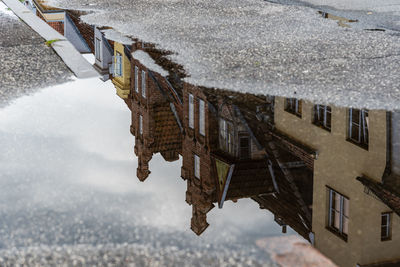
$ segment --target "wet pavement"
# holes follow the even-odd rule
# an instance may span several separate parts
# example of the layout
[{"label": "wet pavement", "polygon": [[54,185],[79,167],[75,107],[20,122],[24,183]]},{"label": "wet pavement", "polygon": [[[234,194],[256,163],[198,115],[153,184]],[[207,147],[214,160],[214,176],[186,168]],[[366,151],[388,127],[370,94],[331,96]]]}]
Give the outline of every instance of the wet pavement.
[{"label": "wet pavement", "polygon": [[62,61],[51,48],[46,45],[44,40],[29,27],[17,17],[10,12],[4,4],[0,1],[0,60],[1,64],[0,79],[0,106],[3,106],[15,98],[36,92],[40,87],[53,85],[65,82],[71,80],[72,74]]},{"label": "wet pavement", "polygon": [[[175,62],[182,65],[188,75],[184,80],[195,85],[260,94],[267,94],[300,98],[325,104],[332,103],[343,106],[396,109],[400,99],[399,77],[398,79],[400,40],[397,31],[378,32],[365,30],[375,26],[347,28],[338,27],[337,23],[320,17],[317,9],[302,6],[274,4],[262,1],[167,1],[136,1],[134,6],[129,0],[104,1],[100,0],[72,1],[50,0],[52,4],[60,7],[80,9],[93,12],[81,18],[87,23],[99,26],[109,26],[126,35],[154,44],[159,49],[174,52],[169,57]],[[352,15],[336,15],[352,19]]]},{"label": "wet pavement", "polygon": [[378,29],[392,31],[393,34],[397,34],[400,30],[400,3],[395,0],[386,0],[377,2],[375,1],[360,1],[324,0],[269,0],[268,2],[287,5],[306,6],[328,13],[329,13],[359,21],[351,26],[358,29]]}]

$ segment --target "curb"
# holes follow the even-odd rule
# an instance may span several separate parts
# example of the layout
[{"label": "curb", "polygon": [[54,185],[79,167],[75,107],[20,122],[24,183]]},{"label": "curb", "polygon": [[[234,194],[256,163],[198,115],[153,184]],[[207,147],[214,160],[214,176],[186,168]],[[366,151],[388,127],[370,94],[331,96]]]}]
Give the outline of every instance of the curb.
[{"label": "curb", "polygon": [[58,39],[59,41],[55,42],[52,46],[53,50],[59,55],[68,68],[70,68],[77,78],[86,78],[99,77],[98,73],[93,67],[75,48],[65,37],[49,26],[49,25],[34,14],[27,8],[21,3],[17,0],[2,0],[5,5],[6,5],[23,21],[36,32],[47,41],[49,41]]}]

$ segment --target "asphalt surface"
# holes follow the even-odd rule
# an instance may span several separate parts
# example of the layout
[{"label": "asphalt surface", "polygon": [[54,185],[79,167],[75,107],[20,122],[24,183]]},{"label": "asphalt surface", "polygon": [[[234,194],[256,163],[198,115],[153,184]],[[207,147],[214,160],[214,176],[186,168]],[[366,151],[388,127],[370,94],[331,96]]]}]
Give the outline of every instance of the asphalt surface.
[{"label": "asphalt surface", "polygon": [[265,0],[268,2],[286,5],[299,6],[305,6],[337,16],[358,22],[354,23],[348,23],[348,25],[355,29],[388,31],[392,34],[396,35],[400,34],[400,1],[394,0],[383,0],[379,1],[369,0],[354,0],[350,1],[344,0]]},{"label": "asphalt surface", "polygon": [[[17,17],[0,11],[0,107],[4,106],[12,100],[21,96],[33,93],[42,88],[72,80],[72,74],[56,53],[44,43],[46,42],[28,26]],[[4,4],[0,1],[0,9],[5,10]]]},{"label": "asphalt surface", "polygon": [[193,84],[252,93],[295,97],[321,103],[327,103],[343,106],[395,109],[400,107],[400,37],[397,31],[388,29],[384,32],[368,31],[363,27],[344,28],[337,25],[337,21],[325,19],[319,14],[317,9],[298,5],[284,5],[254,0],[215,1],[211,0],[172,0],[166,1],[138,0],[133,3],[129,0],[50,0],[52,4],[61,7],[94,11],[81,19],[90,24],[109,26],[127,35],[156,44],[158,48],[176,52],[170,58],[183,66],[189,76],[186,80]]}]

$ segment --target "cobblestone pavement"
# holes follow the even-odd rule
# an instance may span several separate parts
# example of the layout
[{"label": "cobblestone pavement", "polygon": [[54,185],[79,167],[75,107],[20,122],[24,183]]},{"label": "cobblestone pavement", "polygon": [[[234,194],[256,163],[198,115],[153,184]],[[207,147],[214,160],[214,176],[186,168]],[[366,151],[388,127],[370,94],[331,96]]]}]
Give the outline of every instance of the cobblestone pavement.
[{"label": "cobblestone pavement", "polygon": [[72,75],[70,71],[54,51],[46,45],[44,40],[16,16],[13,16],[3,12],[6,8],[4,4],[0,1],[0,98],[0,107],[4,106],[12,100],[21,96],[32,93],[40,89],[48,86],[65,82],[71,79]]}]

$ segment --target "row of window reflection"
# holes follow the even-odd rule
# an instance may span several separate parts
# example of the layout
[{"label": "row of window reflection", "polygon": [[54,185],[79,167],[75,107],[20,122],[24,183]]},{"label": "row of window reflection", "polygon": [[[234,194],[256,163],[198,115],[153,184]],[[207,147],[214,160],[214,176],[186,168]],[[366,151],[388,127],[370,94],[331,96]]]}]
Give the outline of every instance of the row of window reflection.
[{"label": "row of window reflection", "polygon": [[[364,109],[359,109],[349,108],[348,137],[349,141],[353,142],[363,147],[368,148],[369,139],[368,136],[369,121],[368,114],[368,110]],[[331,123],[332,115],[331,107],[324,105],[314,105],[313,112],[313,124],[314,124],[330,132],[332,125]],[[298,99],[294,98],[285,98],[285,111],[293,114],[301,118],[302,114],[302,101]]]},{"label": "row of window reflection", "polygon": [[[122,76],[123,69],[122,64],[122,55],[118,52],[116,52],[115,61],[115,65],[113,71],[114,77],[118,77]],[[145,99],[146,97],[146,80],[147,76],[146,71],[142,70],[141,73],[141,94]],[[136,93],[139,93],[139,69],[136,65],[134,71],[134,88]]]}]

